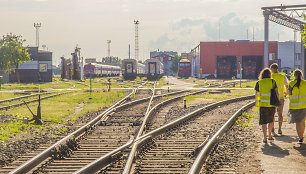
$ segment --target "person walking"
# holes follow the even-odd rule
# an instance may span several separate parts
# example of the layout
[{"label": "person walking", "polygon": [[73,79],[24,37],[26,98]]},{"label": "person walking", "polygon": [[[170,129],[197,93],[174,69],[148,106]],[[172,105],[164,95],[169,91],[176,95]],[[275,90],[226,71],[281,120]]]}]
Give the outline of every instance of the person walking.
[{"label": "person walking", "polygon": [[302,144],[304,140],[303,136],[305,129],[306,108],[306,81],[302,79],[303,74],[301,70],[298,69],[294,71],[294,80],[289,82],[289,106],[288,117],[289,123],[296,123],[296,129],[299,140],[298,141],[299,144]]},{"label": "person walking", "polygon": [[260,72],[259,79],[255,86],[256,104],[257,107],[259,107],[259,117],[260,115],[259,121],[259,125],[262,125],[262,129],[264,137],[263,142],[267,144],[267,126],[268,128],[268,140],[274,140],[274,139],[271,134],[272,134],[272,130],[274,122],[275,106],[270,104],[271,89],[274,89],[278,97],[278,91],[276,82],[271,77],[271,71],[269,68],[265,68]]},{"label": "person walking", "polygon": [[[272,80],[273,78],[276,82],[278,90],[279,96],[280,101],[281,105],[276,107],[276,109],[278,116],[278,123],[279,125],[278,130],[278,134],[282,135],[282,131],[283,117],[283,110],[285,98],[288,94],[288,82],[289,82],[286,76],[281,73],[279,73],[278,68],[278,64],[276,63],[272,63],[274,64],[271,64],[270,68],[272,72]],[[272,132],[274,132],[274,123],[273,126]]]}]

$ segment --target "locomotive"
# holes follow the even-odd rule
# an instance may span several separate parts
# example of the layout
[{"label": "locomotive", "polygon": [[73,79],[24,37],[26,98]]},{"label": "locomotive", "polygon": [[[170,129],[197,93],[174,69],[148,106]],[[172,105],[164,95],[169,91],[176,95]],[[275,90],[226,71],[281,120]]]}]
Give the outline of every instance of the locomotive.
[{"label": "locomotive", "polygon": [[137,62],[137,60],[133,59],[126,59],[122,60],[122,65],[121,67],[122,71],[122,75],[124,79],[129,80],[133,80],[138,76],[143,76],[145,72],[145,65]]},{"label": "locomotive", "polygon": [[121,70],[119,66],[106,65],[94,63],[90,63],[85,65],[84,66],[84,73],[85,77],[90,77],[90,75],[93,75],[94,77],[98,77],[115,76],[119,76],[120,74],[120,70]]},{"label": "locomotive", "polygon": [[179,63],[178,64],[178,76],[182,78],[187,78],[191,76],[191,64],[189,60],[187,59],[181,59]]},{"label": "locomotive", "polygon": [[145,73],[148,80],[156,80],[160,78],[164,75],[164,67],[162,63],[157,59],[153,58],[149,59],[148,58],[145,62]]}]

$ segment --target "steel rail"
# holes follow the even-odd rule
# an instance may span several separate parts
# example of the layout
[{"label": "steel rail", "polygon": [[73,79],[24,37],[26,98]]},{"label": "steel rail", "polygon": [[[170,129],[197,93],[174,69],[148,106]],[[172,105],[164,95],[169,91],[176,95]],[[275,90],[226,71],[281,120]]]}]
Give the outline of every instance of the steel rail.
[{"label": "steel rail", "polygon": [[[23,102],[15,104],[14,104],[7,106],[0,107],[0,110],[7,110],[13,107],[18,107],[24,105],[26,103],[28,104],[39,101],[39,100],[40,99],[33,99],[35,100],[26,101],[25,103]],[[59,93],[51,95],[44,97],[43,96],[40,100],[43,100],[47,99],[61,95],[63,95],[71,92],[65,92],[63,93]]]},{"label": "steel rail", "polygon": [[127,143],[116,149],[106,154],[92,162],[88,164],[79,170],[73,173],[76,174],[84,174],[95,173],[99,171],[102,168],[106,166],[111,162],[115,155],[124,150],[130,146],[131,146],[134,141],[134,137],[133,139],[130,139]]},{"label": "steel rail", "polygon": [[256,96],[252,95],[248,95],[250,96],[239,97],[225,100],[214,103],[208,105],[198,109],[186,115],[171,122],[162,126],[161,127],[150,132],[142,136],[135,140],[135,141],[139,141],[145,138],[153,138],[165,132],[170,129],[179,125],[196,116],[201,113],[219,106],[222,105],[241,100],[245,100],[252,99]]},{"label": "steel rail", "polygon": [[[91,173],[91,172],[88,171],[95,171],[93,173],[98,171],[100,170],[108,164],[110,163],[110,159],[109,161],[110,156],[113,156],[114,154],[124,150],[134,143],[134,139],[133,142],[129,143],[129,141],[126,145],[124,149],[122,145],[120,148],[114,150],[113,153],[108,153],[108,155],[105,155],[94,161],[90,163],[84,167],[79,170],[74,173],[76,174],[87,173]],[[187,95],[182,95],[182,96],[175,97],[162,102],[155,106],[149,111],[148,116],[148,117],[162,105],[168,103],[173,100],[176,100],[185,96]],[[148,137],[142,140],[139,140],[139,144],[145,143],[150,137]],[[199,93],[207,91],[205,89],[204,91],[200,91],[194,92],[188,95],[193,95]],[[177,92],[173,92],[169,94],[169,95],[177,94]],[[181,93],[187,91],[178,91]],[[168,94],[166,94],[164,95],[168,95]],[[157,96],[155,97],[160,97],[158,96]],[[143,100],[142,98],[141,100]],[[128,144],[130,145],[127,145]]]},{"label": "steel rail", "polygon": [[9,102],[22,99],[24,98],[33,97],[39,95],[50,94],[55,92],[43,92],[41,93],[33,94],[21,96],[20,97],[16,97],[2,100],[0,100],[0,103]]},{"label": "steel rail", "polygon": [[[172,122],[165,125],[146,134],[136,139],[134,142],[135,143],[137,142],[139,146],[141,146],[153,138],[182,123],[202,112],[216,107],[220,105],[230,103],[235,101],[251,99],[254,98],[254,94],[249,96],[239,97],[237,98],[225,100],[208,105],[193,112]],[[104,167],[97,164],[104,164],[109,159],[106,157],[102,157],[96,160],[96,161],[89,164],[85,167],[77,171],[76,173],[87,173],[83,171],[98,171],[100,170]],[[150,110],[152,110],[158,106],[155,106],[155,107]],[[128,146],[124,147],[128,149]],[[125,149],[121,149],[122,152]],[[115,155],[110,153],[109,155]],[[201,147],[205,144],[202,145],[198,147]],[[163,101],[166,102],[168,101]]]},{"label": "steel rail", "polygon": [[189,174],[199,174],[203,165],[209,154],[214,147],[217,142],[218,142],[225,132],[227,132],[232,126],[235,122],[238,116],[239,116],[246,110],[255,105],[255,102],[252,102],[244,106],[235,113],[213,136],[205,145],[200,152],[196,158],[196,159],[191,168],[189,171]]},{"label": "steel rail", "polygon": [[[174,101],[186,96],[187,95],[181,95],[183,96],[174,97],[176,98],[169,99],[158,104],[154,106],[151,110],[147,111],[147,113],[146,114],[140,130],[136,138],[137,139],[142,135],[143,131],[145,128],[148,118],[158,109],[163,105],[172,101]],[[140,143],[138,141],[134,141],[136,142],[134,143],[131,151],[129,155],[129,157],[124,169],[123,174],[127,174],[130,173],[134,159],[136,155],[137,151],[138,148]],[[188,95],[193,95],[198,93],[205,92],[203,91],[198,91],[190,94]]]},{"label": "steel rail", "polygon": [[[137,138],[139,138],[141,135],[145,127],[147,120],[149,116],[150,110],[151,105],[154,98],[155,92],[155,87],[156,83],[155,81],[154,86],[152,90],[152,98],[151,96],[150,101],[149,103],[145,114],[144,119],[136,137]],[[137,143],[134,143],[131,151],[130,152],[127,163],[126,164],[125,168],[123,172],[124,173],[125,173],[129,172],[136,153],[137,147],[138,147]]]},{"label": "steel rail", "polygon": [[136,90],[135,88],[132,92],[125,97],[119,101],[102,113],[88,123],[83,126],[70,134],[57,142],[37,155],[26,162],[24,163],[20,166],[9,173],[10,174],[21,174],[29,172],[31,170],[43,161],[52,155],[52,151],[56,149],[56,148],[72,139],[74,139],[80,135],[88,130],[88,128],[89,128],[98,123],[98,121],[114,110],[114,108],[129,98]]},{"label": "steel rail", "polygon": [[[69,140],[74,139],[78,137],[85,132],[91,127],[94,125],[98,124],[100,120],[104,120],[107,119],[107,115],[113,112],[137,103],[139,103],[150,99],[150,97],[131,102],[121,105],[120,104],[129,98],[134,93],[136,93],[137,89],[141,87],[142,85],[135,89],[129,94],[124,98],[119,101],[115,104],[99,115],[94,119],[88,123],[72,133],[57,142],[45,150],[29,160],[17,168],[10,172],[10,174],[17,173],[25,173],[31,170],[43,161],[52,155],[52,151],[54,150],[61,145],[67,143]],[[172,92],[172,93],[155,96],[157,97],[161,97],[167,95],[174,95],[180,93],[186,92],[188,90],[183,90],[185,91]]]}]

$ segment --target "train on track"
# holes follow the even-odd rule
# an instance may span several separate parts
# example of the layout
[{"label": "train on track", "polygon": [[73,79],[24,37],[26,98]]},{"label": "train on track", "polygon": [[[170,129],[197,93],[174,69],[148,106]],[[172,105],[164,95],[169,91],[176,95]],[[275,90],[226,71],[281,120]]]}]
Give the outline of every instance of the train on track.
[{"label": "train on track", "polygon": [[162,63],[157,59],[151,58],[153,59],[147,59],[145,62],[145,73],[148,80],[156,80],[160,78],[164,75],[164,67]]},{"label": "train on track", "polygon": [[122,61],[121,69],[122,71],[122,75],[124,79],[129,80],[134,80],[137,76],[141,77],[144,76],[145,72],[145,65],[138,62],[134,59],[125,59],[123,60]]},{"label": "train on track", "polygon": [[182,78],[187,78],[191,76],[191,64],[189,60],[187,59],[181,59],[179,63],[178,64],[178,76]]},{"label": "train on track", "polygon": [[94,63],[89,63],[84,66],[84,73],[85,77],[90,77],[92,75],[94,77],[100,77],[115,76],[119,76],[121,71],[121,70],[120,66],[107,65]]}]

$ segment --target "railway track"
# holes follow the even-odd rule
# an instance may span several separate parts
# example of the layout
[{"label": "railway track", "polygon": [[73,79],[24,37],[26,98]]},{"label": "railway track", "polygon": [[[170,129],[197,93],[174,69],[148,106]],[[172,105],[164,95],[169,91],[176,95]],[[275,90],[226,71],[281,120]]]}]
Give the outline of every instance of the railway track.
[{"label": "railway track", "polygon": [[[7,110],[15,107],[19,107],[20,106],[25,105],[25,103],[30,104],[28,103],[38,102],[39,100],[40,99],[32,99],[34,100],[30,100],[23,102],[12,104],[6,106],[2,106],[1,105],[0,110]],[[54,97],[61,95],[63,95],[71,92],[66,92],[53,94],[53,92],[45,92],[47,93],[43,93],[41,94],[45,97],[40,97],[42,98],[40,100],[44,100]],[[32,96],[23,96],[22,98],[18,98],[18,100],[23,99],[28,98],[39,95],[40,94],[36,94]],[[17,100],[16,98],[12,99],[11,101],[7,101],[7,99],[5,103],[9,103]],[[52,95],[47,95],[50,94]]]},{"label": "railway track", "polygon": [[[139,102],[142,101],[146,101],[149,99],[147,98],[133,102],[138,104],[135,109],[131,102],[120,106],[116,109],[127,107],[127,109],[114,113],[107,112],[110,115],[106,122],[107,117],[103,117],[104,121],[99,121],[99,123],[95,125],[95,129],[89,128],[87,125],[87,131],[84,132],[84,137],[80,138],[77,143],[74,138],[72,139],[67,139],[68,145],[53,147],[48,147],[49,151],[46,156],[44,160],[39,160],[41,164],[42,161],[45,164],[33,169],[34,165],[30,163],[24,164],[25,161],[36,155],[35,161],[38,157],[37,153],[43,153],[47,150],[40,147],[39,152],[33,152],[32,154],[21,157],[20,159],[8,166],[1,169],[0,172],[8,172],[14,169],[22,163],[23,167],[32,166],[32,169],[26,169],[34,173],[45,172],[51,173],[53,171],[57,173],[63,172],[70,173],[78,168],[82,167],[83,163],[88,163],[102,154],[118,147],[129,140],[129,135],[133,135],[138,128],[141,121],[141,117],[144,114],[138,109],[144,108],[148,104]],[[10,173],[21,173],[27,170],[24,170],[17,169]],[[71,149],[78,149],[72,153],[71,153]],[[170,93],[169,95],[173,95],[177,93]],[[164,95],[160,95],[156,97],[159,98]],[[89,155],[93,153],[93,157]],[[48,165],[48,169],[44,167]],[[182,91],[178,93],[184,92]]]},{"label": "railway track", "polygon": [[[182,117],[177,120],[167,124],[158,129],[151,131],[135,140],[138,144],[137,148],[137,152],[134,158],[129,158],[125,155],[121,155],[117,160],[103,168],[99,173],[187,173],[191,167],[199,150],[206,144],[208,137],[213,135],[235,112],[241,108],[241,106],[254,100],[252,95],[244,98],[245,100],[234,102],[231,100],[221,102],[203,107],[192,112],[187,115]],[[76,173],[87,173],[81,170]]]}]

